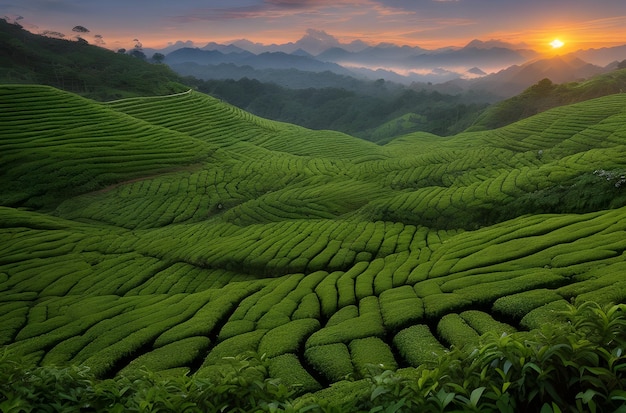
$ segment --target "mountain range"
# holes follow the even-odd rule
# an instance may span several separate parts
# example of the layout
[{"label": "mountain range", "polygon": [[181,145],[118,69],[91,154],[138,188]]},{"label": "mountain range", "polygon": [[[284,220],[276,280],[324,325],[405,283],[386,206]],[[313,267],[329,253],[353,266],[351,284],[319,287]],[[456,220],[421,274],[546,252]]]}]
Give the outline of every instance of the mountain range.
[{"label": "mountain range", "polygon": [[202,47],[191,47],[192,43],[179,41],[161,50],[146,50],[148,55],[152,52],[160,52],[166,56],[165,62],[180,74],[191,75],[205,79],[250,78],[273,82],[286,86],[280,75],[268,75],[267,70],[294,70],[306,72],[328,72],[344,76],[373,80],[382,79],[407,85],[416,84],[437,84],[436,90],[448,92],[468,90],[478,90],[492,92],[503,98],[512,96],[548,76],[553,82],[567,82],[576,81],[614,69],[618,63],[626,58],[626,45],[609,48],[582,50],[561,56],[545,57],[525,44],[513,44],[497,40],[473,40],[463,47],[449,47],[431,50],[419,47],[386,43],[371,46],[360,40],[342,44],[337,38],[323,31],[309,29],[299,41],[282,44],[265,45],[242,39],[226,44],[211,42]]}]

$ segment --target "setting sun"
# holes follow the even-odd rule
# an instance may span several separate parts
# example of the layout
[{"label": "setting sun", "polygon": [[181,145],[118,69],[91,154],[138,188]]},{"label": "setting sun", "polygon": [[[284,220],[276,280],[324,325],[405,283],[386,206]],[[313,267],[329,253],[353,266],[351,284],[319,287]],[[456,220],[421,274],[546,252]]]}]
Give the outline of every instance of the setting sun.
[{"label": "setting sun", "polygon": [[557,49],[563,47],[565,43],[558,39],[555,39],[549,44],[553,47],[551,48]]}]

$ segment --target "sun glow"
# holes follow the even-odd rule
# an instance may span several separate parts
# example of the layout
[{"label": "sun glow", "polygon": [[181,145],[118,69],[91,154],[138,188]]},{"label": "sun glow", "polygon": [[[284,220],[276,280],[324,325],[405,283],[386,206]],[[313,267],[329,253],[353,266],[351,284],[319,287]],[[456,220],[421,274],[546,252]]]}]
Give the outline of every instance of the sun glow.
[{"label": "sun glow", "polygon": [[554,39],[550,44],[551,45],[553,49],[557,49],[563,47],[565,43],[562,41],[558,39]]}]

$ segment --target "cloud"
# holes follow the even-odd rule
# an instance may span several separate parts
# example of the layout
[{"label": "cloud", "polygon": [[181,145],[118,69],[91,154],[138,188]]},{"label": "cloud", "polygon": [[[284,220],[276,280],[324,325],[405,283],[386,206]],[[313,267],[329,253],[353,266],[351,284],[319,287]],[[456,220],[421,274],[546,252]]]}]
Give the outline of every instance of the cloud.
[{"label": "cloud", "polygon": [[65,13],[74,12],[79,9],[79,5],[75,2],[64,0],[31,0],[27,1],[23,1],[18,4],[2,4],[2,8],[28,10],[35,10],[39,12],[44,11],[58,13]]},{"label": "cloud", "polygon": [[197,8],[177,16],[171,17],[167,20],[177,23],[185,23],[201,21],[217,21],[258,18],[268,19],[281,18],[286,18],[311,13],[321,13],[325,10],[336,12],[340,11],[343,13],[358,13],[358,9],[368,8],[370,10],[381,12],[384,8],[375,0],[265,0],[261,3],[253,5],[234,7],[217,7]]},{"label": "cloud", "polygon": [[271,7],[281,8],[296,9],[308,9],[330,4],[332,2],[323,0],[322,1],[310,0],[265,0],[265,4]]}]

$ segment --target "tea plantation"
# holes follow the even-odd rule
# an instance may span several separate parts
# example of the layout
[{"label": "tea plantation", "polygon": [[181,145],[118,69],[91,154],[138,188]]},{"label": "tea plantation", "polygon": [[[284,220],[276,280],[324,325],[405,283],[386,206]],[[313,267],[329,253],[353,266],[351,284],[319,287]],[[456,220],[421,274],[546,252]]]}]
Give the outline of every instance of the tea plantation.
[{"label": "tea plantation", "polygon": [[450,349],[477,345],[485,334],[509,335],[559,323],[568,305],[626,303],[626,96],[618,94],[553,109],[499,129],[442,137],[421,133],[403,136],[381,146],[333,131],[315,131],[259,118],[208,96],[192,91],[175,95],[99,103],[49,87],[29,85],[0,85],[0,345],[30,366],[86,366],[96,378],[139,377],[147,370],[166,376],[216,377],[244,353],[265,354],[269,378],[294,387],[298,395],[313,393],[332,400],[348,396],[373,365],[405,372],[435,362]]}]

